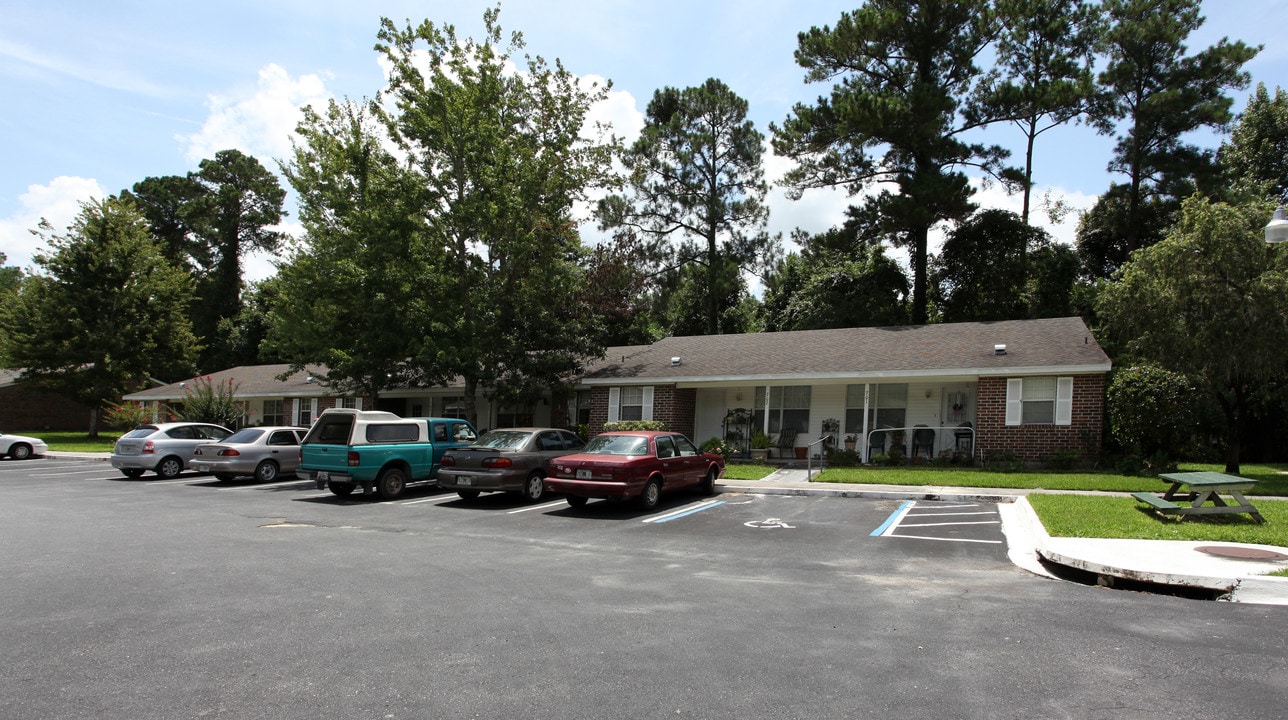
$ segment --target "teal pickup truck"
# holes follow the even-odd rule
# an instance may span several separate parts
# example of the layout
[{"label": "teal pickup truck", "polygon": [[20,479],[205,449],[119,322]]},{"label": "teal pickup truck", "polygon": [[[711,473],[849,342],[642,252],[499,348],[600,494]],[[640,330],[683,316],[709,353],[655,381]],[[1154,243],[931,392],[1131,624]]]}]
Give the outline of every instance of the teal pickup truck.
[{"label": "teal pickup truck", "polygon": [[301,444],[298,475],[339,496],[347,496],[360,486],[367,495],[374,493],[384,500],[399,497],[408,485],[435,483],[443,454],[447,449],[469,445],[476,439],[475,429],[466,420],[447,418],[403,418],[388,412],[336,408],[326,410],[318,417]]}]

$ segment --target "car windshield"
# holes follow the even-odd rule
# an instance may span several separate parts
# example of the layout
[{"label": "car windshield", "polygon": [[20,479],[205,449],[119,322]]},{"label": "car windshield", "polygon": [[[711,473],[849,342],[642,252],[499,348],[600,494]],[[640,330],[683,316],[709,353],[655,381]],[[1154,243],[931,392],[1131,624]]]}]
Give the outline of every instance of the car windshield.
[{"label": "car windshield", "polygon": [[126,433],[122,438],[141,438],[149,436],[158,430],[156,427],[145,427],[139,427]]},{"label": "car windshield", "polygon": [[590,440],[583,452],[590,454],[630,455],[643,455],[647,453],[648,441],[646,437],[601,435]]},{"label": "car windshield", "polygon": [[253,443],[264,434],[264,430],[256,428],[245,428],[227,437],[223,442],[230,443]]},{"label": "car windshield", "polygon": [[496,449],[501,450],[516,449],[522,446],[532,434],[530,432],[510,430],[494,430],[486,433],[473,443],[470,447]]}]

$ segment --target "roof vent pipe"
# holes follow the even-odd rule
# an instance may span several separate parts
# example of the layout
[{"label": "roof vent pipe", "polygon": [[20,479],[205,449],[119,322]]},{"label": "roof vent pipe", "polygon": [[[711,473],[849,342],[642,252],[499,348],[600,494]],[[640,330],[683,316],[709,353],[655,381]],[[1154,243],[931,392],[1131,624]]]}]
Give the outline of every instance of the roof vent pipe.
[{"label": "roof vent pipe", "polygon": [[994,351],[995,355],[1005,355],[1007,352],[1007,346],[1004,344],[994,344]]}]

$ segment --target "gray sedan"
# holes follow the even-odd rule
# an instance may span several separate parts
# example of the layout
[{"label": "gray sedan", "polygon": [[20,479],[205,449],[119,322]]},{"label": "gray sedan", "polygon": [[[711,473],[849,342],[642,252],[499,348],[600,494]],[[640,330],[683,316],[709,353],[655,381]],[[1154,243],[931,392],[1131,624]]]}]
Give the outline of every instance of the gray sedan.
[{"label": "gray sedan", "polygon": [[299,445],[308,429],[299,427],[266,426],[242,429],[220,442],[200,445],[195,449],[192,465],[197,471],[213,473],[219,481],[228,481],[240,476],[251,476],[262,482],[274,482],[281,473],[294,473],[299,463]]},{"label": "gray sedan", "polygon": [[530,501],[540,500],[544,493],[544,480],[550,459],[581,451],[583,443],[578,436],[567,430],[551,428],[514,428],[494,430],[486,433],[470,446],[448,450],[443,457],[438,475],[438,486],[448,489],[455,489],[462,498],[473,499],[483,492],[507,491],[520,494]]}]

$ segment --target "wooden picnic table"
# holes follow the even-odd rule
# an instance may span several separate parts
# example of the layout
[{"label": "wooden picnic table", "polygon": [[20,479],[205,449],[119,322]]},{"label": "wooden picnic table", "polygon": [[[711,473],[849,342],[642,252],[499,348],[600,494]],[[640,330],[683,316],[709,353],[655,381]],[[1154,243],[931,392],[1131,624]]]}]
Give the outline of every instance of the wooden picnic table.
[{"label": "wooden picnic table", "polygon": [[[1264,522],[1263,518],[1256,508],[1244,497],[1243,492],[1252,488],[1257,481],[1223,473],[1205,472],[1181,472],[1160,474],[1159,479],[1172,484],[1160,497],[1154,493],[1142,492],[1133,493],[1133,497],[1149,504],[1161,515],[1179,515],[1181,520],[1193,515],[1214,515],[1247,513],[1259,523]],[[1221,494],[1229,496],[1235,503],[1227,503]],[[1189,505],[1176,504],[1175,500],[1190,501]],[[1210,500],[1214,505],[1204,506]]]}]

